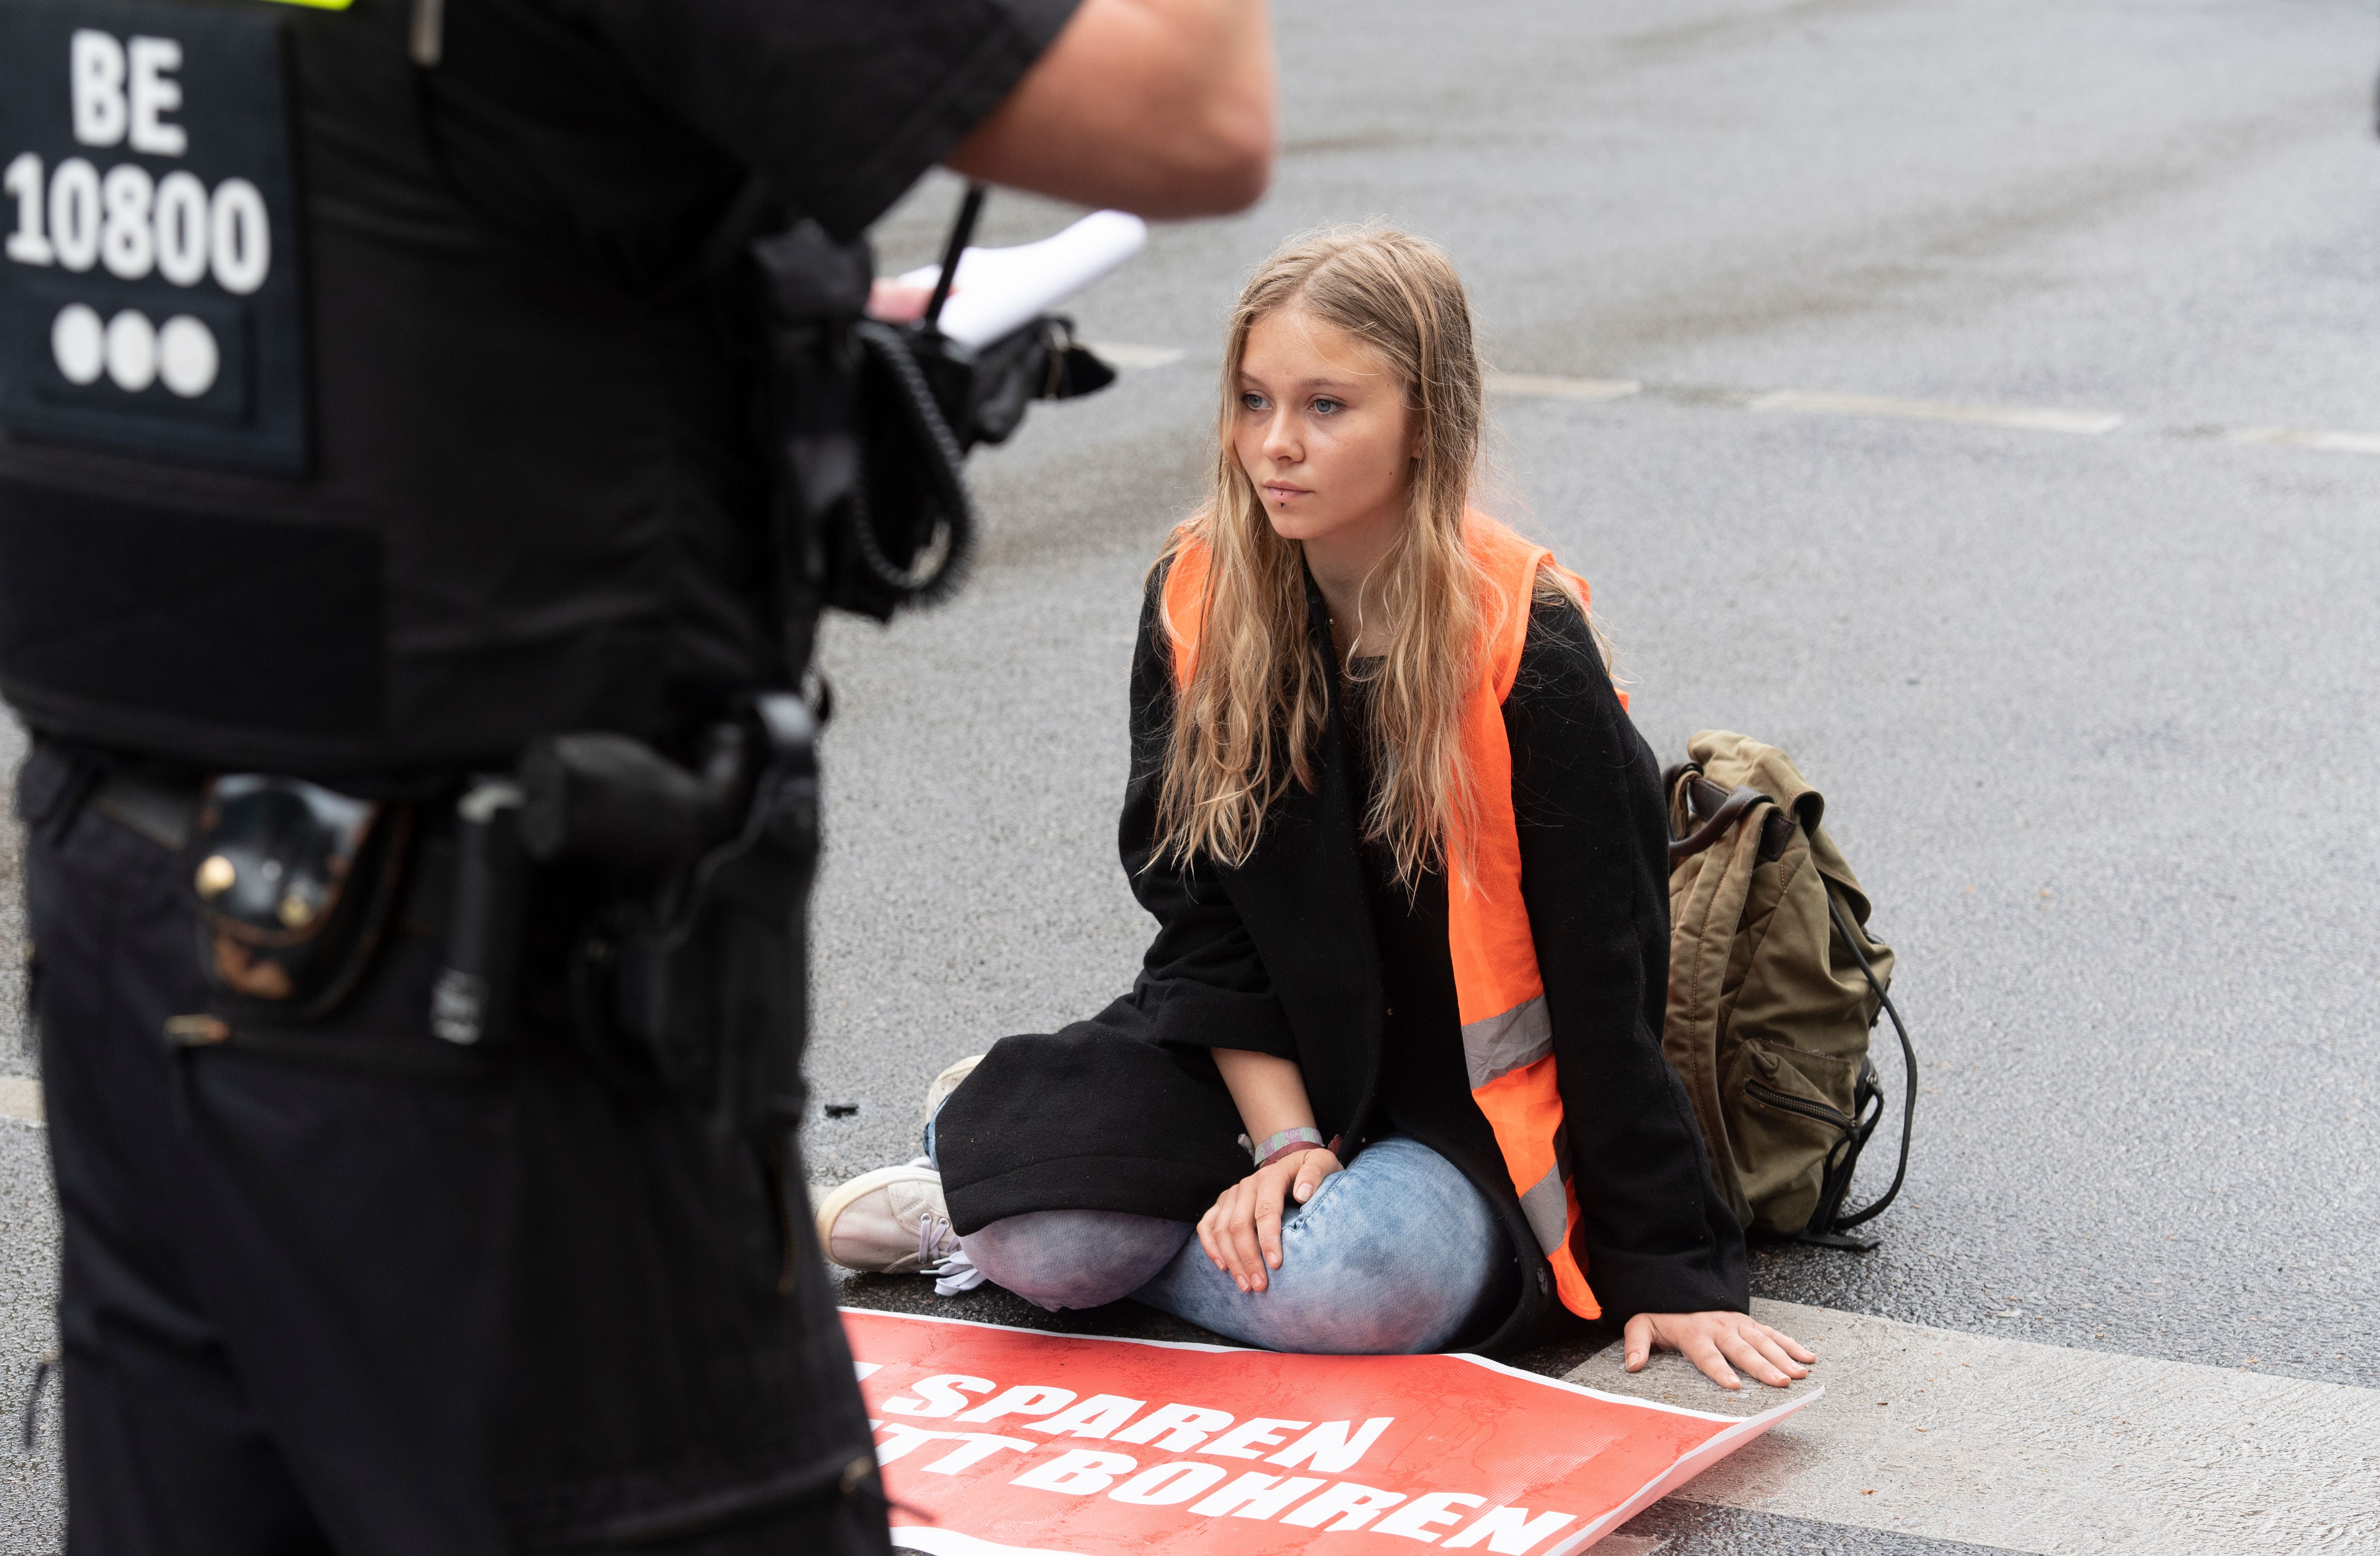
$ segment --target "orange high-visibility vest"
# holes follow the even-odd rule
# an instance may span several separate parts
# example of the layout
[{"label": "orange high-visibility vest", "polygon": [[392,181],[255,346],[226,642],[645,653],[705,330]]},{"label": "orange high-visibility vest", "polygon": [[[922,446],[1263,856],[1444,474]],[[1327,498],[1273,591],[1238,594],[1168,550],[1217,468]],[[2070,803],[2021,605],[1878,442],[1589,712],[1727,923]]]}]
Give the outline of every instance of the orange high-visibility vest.
[{"label": "orange high-visibility vest", "polygon": [[[1525,1219],[1552,1269],[1563,1305],[1588,1319],[1601,1315],[1575,1251],[1580,1213],[1571,1175],[1548,1015],[1524,898],[1516,818],[1512,798],[1512,754],[1500,711],[1520,666],[1538,569],[1553,564],[1550,552],[1525,541],[1497,520],[1475,511],[1465,515],[1465,541],[1484,577],[1474,657],[1475,679],[1461,711],[1461,739],[1475,797],[1475,818],[1447,842],[1449,860],[1468,860],[1467,876],[1449,881],[1450,946],[1471,1097],[1491,1125]],[[1192,539],[1178,552],[1165,582],[1162,604],[1173,641],[1176,688],[1186,687],[1195,666],[1206,614],[1208,555],[1204,542]]]}]

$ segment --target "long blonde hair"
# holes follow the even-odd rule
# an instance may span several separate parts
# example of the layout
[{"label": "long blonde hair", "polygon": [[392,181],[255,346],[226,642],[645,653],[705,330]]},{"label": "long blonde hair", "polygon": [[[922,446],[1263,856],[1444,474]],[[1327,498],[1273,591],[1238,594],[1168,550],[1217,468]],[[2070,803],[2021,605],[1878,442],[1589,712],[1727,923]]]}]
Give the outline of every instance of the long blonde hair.
[{"label": "long blonde hair", "polygon": [[1267,811],[1291,781],[1310,791],[1330,694],[1325,666],[1311,650],[1302,548],[1277,535],[1232,444],[1240,369],[1251,329],[1262,318],[1293,306],[1371,345],[1401,379],[1415,434],[1405,523],[1383,565],[1377,593],[1389,615],[1389,648],[1369,681],[1368,724],[1349,734],[1367,742],[1376,777],[1363,833],[1390,845],[1402,883],[1449,863],[1450,841],[1462,837],[1473,794],[1459,732],[1464,697],[1471,685],[1480,577],[1464,541],[1463,517],[1480,456],[1484,383],[1464,289],[1447,255],[1429,242],[1385,227],[1329,229],[1290,240],[1256,270],[1232,310],[1224,357],[1216,456],[1205,505],[1175,532],[1157,564],[1162,567],[1191,541],[1204,542],[1208,559],[1198,654],[1177,700],[1159,801],[1155,859],[1183,866],[1202,854],[1226,865],[1244,864],[1255,848]]}]

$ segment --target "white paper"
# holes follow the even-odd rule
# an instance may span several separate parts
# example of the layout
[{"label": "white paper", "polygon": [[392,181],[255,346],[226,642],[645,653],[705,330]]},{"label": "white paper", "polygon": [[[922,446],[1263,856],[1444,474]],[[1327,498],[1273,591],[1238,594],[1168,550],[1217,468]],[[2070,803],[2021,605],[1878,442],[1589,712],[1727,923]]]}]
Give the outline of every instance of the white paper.
[{"label": "white paper", "polygon": [[[997,340],[1119,266],[1145,244],[1147,227],[1139,218],[1119,211],[1102,211],[1087,215],[1059,234],[1033,243],[997,249],[967,248],[961,255],[953,289],[939,323],[943,334],[965,346],[978,347]],[[902,274],[901,282],[929,286],[939,278],[940,265],[929,265]]]}]

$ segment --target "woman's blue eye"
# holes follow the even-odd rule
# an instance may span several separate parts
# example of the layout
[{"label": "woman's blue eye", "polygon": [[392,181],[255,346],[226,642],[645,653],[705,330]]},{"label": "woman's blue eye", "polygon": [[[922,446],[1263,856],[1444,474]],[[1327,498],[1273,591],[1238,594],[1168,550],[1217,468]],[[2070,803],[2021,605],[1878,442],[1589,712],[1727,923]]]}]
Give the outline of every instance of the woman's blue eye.
[{"label": "woman's blue eye", "polygon": [[1319,397],[1313,402],[1313,407],[1318,414],[1328,416],[1343,407],[1342,402],[1327,397]]},{"label": "woman's blue eye", "polygon": [[1240,397],[1243,408],[1251,411],[1259,411],[1267,407],[1263,395],[1251,392],[1245,392]]}]

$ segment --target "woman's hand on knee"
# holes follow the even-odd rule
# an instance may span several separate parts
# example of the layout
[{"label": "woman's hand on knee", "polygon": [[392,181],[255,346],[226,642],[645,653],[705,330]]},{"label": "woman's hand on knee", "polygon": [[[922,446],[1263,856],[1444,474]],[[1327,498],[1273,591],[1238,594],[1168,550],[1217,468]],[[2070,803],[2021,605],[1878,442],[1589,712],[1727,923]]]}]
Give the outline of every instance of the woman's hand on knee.
[{"label": "woman's hand on knee", "polygon": [[1687,1314],[1638,1314],[1628,1320],[1622,1332],[1626,1371],[1640,1371],[1656,1346],[1679,1351],[1722,1388],[1736,1389],[1742,1386],[1734,1368],[1740,1368],[1763,1383],[1780,1388],[1808,1375],[1808,1365],[1817,1360],[1815,1355],[1788,1335],[1742,1313],[1715,1311]]},{"label": "woman's hand on knee", "polygon": [[1342,1164],[1330,1149],[1306,1150],[1261,1168],[1223,1192],[1196,1225],[1202,1249],[1218,1269],[1231,1275],[1243,1292],[1260,1293],[1268,1288],[1268,1270],[1280,1269],[1282,1258],[1281,1231],[1286,1198],[1293,1197],[1301,1205],[1309,1200],[1325,1178],[1342,1170]]}]

